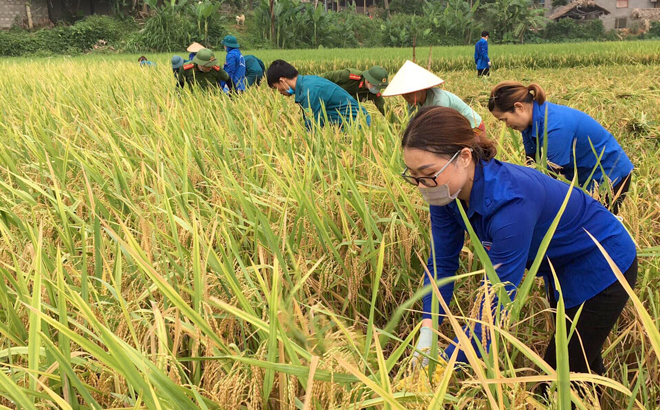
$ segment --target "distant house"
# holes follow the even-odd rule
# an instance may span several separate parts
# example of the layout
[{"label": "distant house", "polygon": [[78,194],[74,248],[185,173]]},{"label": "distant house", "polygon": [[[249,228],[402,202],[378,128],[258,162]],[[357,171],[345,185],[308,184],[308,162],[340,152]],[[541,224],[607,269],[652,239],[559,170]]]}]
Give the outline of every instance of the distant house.
[{"label": "distant house", "polygon": [[646,31],[648,29],[651,22],[656,22],[660,21],[660,6],[655,8],[646,8],[634,9],[631,14],[632,21],[636,20],[640,22]]},{"label": "distant house", "polygon": [[[26,26],[28,21],[27,13],[26,0],[0,0],[0,29],[6,29],[11,28],[17,22],[20,26],[25,22]],[[34,25],[39,26],[49,22],[48,7],[47,0],[32,0],[30,8],[31,17]]]},{"label": "distant house", "polygon": [[68,20],[94,14],[111,14],[113,10],[113,5],[112,0],[78,0],[74,1],[60,0],[0,0],[0,29],[6,29],[10,28],[15,24],[22,26],[27,26],[28,18],[26,4],[30,4],[30,12],[34,27],[39,27],[62,20]]},{"label": "distant house", "polygon": [[550,20],[557,21],[564,18],[570,18],[574,20],[583,21],[598,19],[604,16],[611,14],[608,10],[601,6],[593,0],[579,0],[557,8],[550,12],[547,16]]},{"label": "distant house", "polygon": [[[658,14],[660,9],[660,0],[577,0],[565,6],[558,7],[553,9],[549,0],[543,3],[549,10],[547,17],[556,21],[562,18],[571,18],[582,21],[598,18],[603,21],[603,25],[606,30],[627,28],[634,19],[654,21],[658,18]],[[635,17],[639,15],[644,17]]]},{"label": "distant house", "polygon": [[355,4],[357,12],[365,14],[371,9],[377,6],[377,0],[301,0],[301,2],[308,3],[312,3],[316,5],[320,5],[324,7],[328,10],[339,11],[349,8],[353,4]]}]

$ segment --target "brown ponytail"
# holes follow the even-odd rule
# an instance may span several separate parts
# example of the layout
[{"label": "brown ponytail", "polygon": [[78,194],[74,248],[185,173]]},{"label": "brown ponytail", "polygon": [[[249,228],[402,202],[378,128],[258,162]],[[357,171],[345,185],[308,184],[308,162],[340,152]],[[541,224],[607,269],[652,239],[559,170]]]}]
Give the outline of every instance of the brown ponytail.
[{"label": "brown ponytail", "polygon": [[402,148],[412,148],[434,153],[450,159],[455,153],[464,148],[472,148],[472,155],[475,162],[482,160],[487,161],[495,157],[497,150],[495,143],[491,139],[477,137],[468,120],[457,111],[451,108],[435,106],[421,108],[409,123],[403,135],[402,142]]},{"label": "brown ponytail", "polygon": [[546,100],[546,96],[544,91],[540,85],[533,83],[526,87],[521,83],[514,81],[505,81],[496,85],[491,92],[488,105],[489,111],[493,112],[496,109],[501,112],[510,112],[514,111],[514,104],[518,102],[522,103],[531,104],[534,100],[539,104],[543,104]]}]

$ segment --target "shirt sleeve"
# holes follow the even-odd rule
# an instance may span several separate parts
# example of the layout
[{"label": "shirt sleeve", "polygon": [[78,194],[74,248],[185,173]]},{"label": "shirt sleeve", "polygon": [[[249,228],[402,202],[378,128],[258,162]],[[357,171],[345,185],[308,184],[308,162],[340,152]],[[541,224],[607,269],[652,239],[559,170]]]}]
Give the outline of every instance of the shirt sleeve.
[{"label": "shirt sleeve", "polygon": [[219,73],[219,77],[221,81],[230,82],[230,77],[229,75],[225,70],[221,69],[217,72]]},{"label": "shirt sleeve", "polygon": [[334,83],[338,83],[340,80],[344,71],[345,70],[336,70],[338,71],[333,71],[324,73],[319,76],[323,78],[324,78]]},{"label": "shirt sleeve", "polygon": [[452,108],[460,112],[463,116],[469,120],[472,128],[477,128],[481,124],[482,120],[479,114],[478,114],[468,105],[459,97],[452,93],[444,90],[440,91],[447,97],[447,107]]},{"label": "shirt sleeve", "polygon": [[[566,124],[558,119],[548,121],[548,128],[547,132],[548,138],[548,153],[547,157],[548,161],[562,168],[571,167],[571,157],[573,146],[573,142],[575,138],[575,127],[570,124]],[[543,130],[539,130],[539,132],[543,132]]]},{"label": "shirt sleeve", "polygon": [[385,107],[384,109],[385,102],[384,97],[380,96],[375,96],[375,97],[373,100],[375,105],[379,112],[383,115],[385,115]]},{"label": "shirt sleeve", "polygon": [[479,47],[480,45],[478,41],[475,45],[474,60],[476,65],[478,63],[479,49]]},{"label": "shirt sleeve", "polygon": [[[462,227],[451,213],[450,206],[430,206],[431,227],[433,242],[433,248],[427,263],[427,268],[431,276],[437,279],[450,277],[456,274],[459,266],[459,255],[464,243],[464,231]],[[423,318],[428,319],[432,318],[432,290],[423,297]],[[444,301],[449,305],[453,296],[454,282],[438,288]],[[445,312],[441,305],[439,307],[439,315],[438,322],[441,323]],[[428,286],[430,282],[429,276],[424,271],[424,286]]]},{"label": "shirt sleeve", "polygon": [[233,55],[229,54],[228,53],[224,69],[229,76],[233,77],[236,73],[237,67],[238,69],[238,64],[237,60]]},{"label": "shirt sleeve", "polygon": [[483,54],[485,59],[489,62],[490,60],[488,54],[488,42],[486,41],[484,41],[483,48]]},{"label": "shirt sleeve", "polygon": [[[488,230],[492,239],[492,245],[488,255],[496,271],[497,275],[512,299],[515,297],[515,293],[522,280],[525,271],[533,236],[533,232],[541,211],[538,207],[520,199],[516,199],[497,210],[496,216],[493,217],[489,224]],[[464,330],[471,340],[474,350],[479,352],[477,344],[481,344],[482,326],[478,323],[473,325],[473,330],[466,326]],[[478,320],[486,320],[482,316],[484,312],[484,299],[478,299],[475,303],[481,304]],[[456,349],[455,345],[450,345],[445,352],[450,357]],[[459,361],[467,361],[465,353],[461,350],[457,356]],[[497,297],[493,295],[492,313],[498,304]]]}]

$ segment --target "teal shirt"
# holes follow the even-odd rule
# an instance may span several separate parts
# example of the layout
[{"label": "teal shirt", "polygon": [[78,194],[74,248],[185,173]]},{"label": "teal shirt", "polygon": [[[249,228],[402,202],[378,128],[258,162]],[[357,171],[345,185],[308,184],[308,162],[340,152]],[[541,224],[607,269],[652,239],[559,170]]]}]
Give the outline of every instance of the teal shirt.
[{"label": "teal shirt", "polygon": [[[460,112],[463,116],[469,120],[472,128],[477,128],[482,123],[482,119],[478,113],[477,113],[469,106],[457,96],[445,90],[437,88],[432,88],[427,90],[427,94],[425,102],[420,107],[439,106],[452,108]],[[409,105],[408,109],[411,113],[416,107]]]},{"label": "teal shirt", "polygon": [[312,125],[311,120],[316,121],[322,128],[325,124],[325,116],[327,115],[328,121],[343,128],[346,122],[357,121],[359,115],[361,111],[366,117],[367,124],[370,125],[371,121],[370,116],[364,108],[359,106],[358,102],[346,91],[329,80],[316,76],[305,76],[299,75],[297,79],[295,93],[295,102],[301,106],[304,112],[305,124],[309,130]]}]

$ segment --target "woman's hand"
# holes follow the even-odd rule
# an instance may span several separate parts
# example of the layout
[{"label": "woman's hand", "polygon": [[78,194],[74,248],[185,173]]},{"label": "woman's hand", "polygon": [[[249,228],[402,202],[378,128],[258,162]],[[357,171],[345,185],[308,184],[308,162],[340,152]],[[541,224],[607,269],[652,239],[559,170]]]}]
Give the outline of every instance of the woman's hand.
[{"label": "woman's hand", "polygon": [[432,338],[433,332],[430,327],[423,326],[420,330],[419,336],[415,351],[413,354],[413,368],[416,368],[419,364],[421,367],[425,367],[428,365],[429,361],[428,357],[419,357],[421,356],[420,352],[429,355],[432,342]]}]

